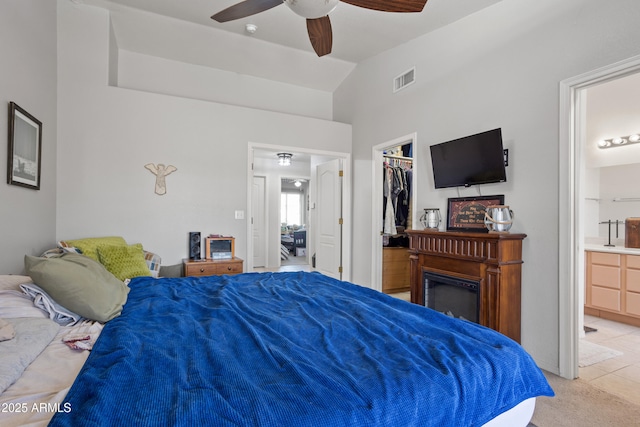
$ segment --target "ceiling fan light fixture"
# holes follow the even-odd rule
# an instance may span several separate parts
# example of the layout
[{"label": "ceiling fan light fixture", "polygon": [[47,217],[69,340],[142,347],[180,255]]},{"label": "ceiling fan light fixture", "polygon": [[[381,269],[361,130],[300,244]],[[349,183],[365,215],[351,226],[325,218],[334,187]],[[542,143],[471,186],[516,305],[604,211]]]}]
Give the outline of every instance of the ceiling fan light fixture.
[{"label": "ceiling fan light fixture", "polygon": [[245,26],[246,33],[253,34],[257,31],[257,27],[255,24],[247,23]]},{"label": "ceiling fan light fixture", "polygon": [[308,19],[317,19],[326,16],[334,10],[339,2],[339,0],[282,0],[292,11],[298,15]]},{"label": "ceiling fan light fixture", "polygon": [[281,166],[290,166],[291,164],[292,153],[286,153],[282,152],[284,153],[279,153],[277,154],[278,158],[278,164]]}]

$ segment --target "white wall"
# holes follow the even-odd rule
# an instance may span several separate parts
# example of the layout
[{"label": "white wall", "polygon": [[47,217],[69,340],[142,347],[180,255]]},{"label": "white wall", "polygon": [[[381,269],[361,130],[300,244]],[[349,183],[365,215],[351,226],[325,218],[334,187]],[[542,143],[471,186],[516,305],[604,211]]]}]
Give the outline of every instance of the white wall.
[{"label": "white wall", "polygon": [[[306,147],[321,147],[338,152],[351,152],[351,126],[317,119],[227,105],[206,101],[108,86],[109,59],[109,14],[102,9],[74,4],[66,0],[58,0],[59,58],[59,121],[58,204],[57,239],[120,234],[130,243],[141,242],[148,249],[161,255],[165,264],[179,263],[187,254],[187,232],[194,231],[229,234],[236,237],[236,255],[246,260],[246,220],[234,220],[234,211],[247,209],[247,163],[249,142]],[[167,177],[167,195],[154,195],[154,176],[143,166],[148,163],[172,164],[179,170]],[[201,86],[215,85],[216,81],[202,76]]]},{"label": "white wall", "polygon": [[[132,52],[120,50],[118,57],[119,70],[118,75],[118,87],[127,88],[228,104],[318,118],[328,120],[332,119],[332,93],[320,91],[216,69],[184,63]],[[203,85],[204,81],[216,83]]]},{"label": "white wall", "polygon": [[[599,208],[599,221],[617,220],[624,221],[630,217],[640,217],[640,189],[637,184],[640,180],[640,163],[600,168],[600,192],[601,198]],[[608,229],[607,225],[601,225],[599,231],[600,237],[608,237]],[[620,225],[619,230],[619,238],[623,239],[625,227]],[[612,225],[612,237],[615,237],[615,227]]]},{"label": "white wall", "polygon": [[6,184],[6,179],[0,186],[0,274],[24,272],[23,259],[25,254],[38,255],[50,247],[55,238],[56,168],[57,123],[56,110],[56,3],[46,0],[0,1],[0,55],[2,62],[0,69],[0,137],[4,148],[0,149],[0,166],[4,174],[7,166],[8,105],[12,100],[42,122],[42,151],[41,186],[39,191]]},{"label": "white wall", "polygon": [[[507,0],[446,27],[361,63],[335,95],[334,108],[336,119],[353,124],[354,201],[354,223],[353,279],[358,283],[370,282],[371,230],[371,206],[372,146],[414,132],[418,135],[418,155],[413,168],[420,168],[417,209],[436,206],[446,213],[446,198],[478,194],[476,190],[434,189],[428,146],[455,138],[498,127],[502,127],[505,147],[510,149],[510,165],[507,169],[508,183],[481,186],[482,195],[503,194],[516,215],[512,232],[525,232],[522,290],[522,343],[542,367],[553,372],[559,372],[558,274],[561,267],[558,263],[559,131],[559,82],[563,80],[640,53],[640,32],[635,31],[635,17],[640,16],[640,1],[625,0],[604,3],[594,0],[541,1]],[[392,78],[416,65],[416,83],[394,95],[391,90]]]},{"label": "white wall", "polygon": [[585,162],[587,167],[591,168],[640,163],[640,144],[601,149],[596,145],[600,140],[640,133],[640,101],[640,73],[621,78],[588,88],[586,92],[586,137]]},{"label": "white wall", "polygon": [[[598,201],[584,200],[585,220],[585,237],[598,237],[608,240],[609,226],[598,223],[610,220],[624,220],[628,217],[640,217],[640,201],[613,201],[623,198],[640,200],[640,193],[636,184],[640,178],[640,144],[618,146],[602,149],[597,146],[598,141],[619,136],[626,136],[640,132],[640,103],[636,102],[640,95],[640,73],[593,86],[585,90],[586,112],[585,164],[587,177],[593,176],[592,180],[585,180],[584,185],[587,196],[599,199]],[[624,239],[624,226],[619,226],[619,238]],[[616,237],[615,229],[612,225],[612,240]]]}]

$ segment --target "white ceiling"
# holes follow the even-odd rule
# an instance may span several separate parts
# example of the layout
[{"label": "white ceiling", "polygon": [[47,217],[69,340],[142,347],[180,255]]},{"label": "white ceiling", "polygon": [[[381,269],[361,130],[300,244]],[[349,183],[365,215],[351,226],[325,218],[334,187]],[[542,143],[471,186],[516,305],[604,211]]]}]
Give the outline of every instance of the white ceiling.
[{"label": "white ceiling", "polygon": [[[341,2],[330,15],[333,32],[333,49],[331,54],[320,58],[316,56],[309,42],[304,18],[295,14],[284,4],[250,17],[225,23],[218,23],[209,18],[214,14],[238,2],[237,0],[71,0],[76,4],[102,7],[112,11],[112,23],[119,48],[152,55],[286,82],[325,91],[333,91],[353,69],[357,63],[495,4],[502,0],[429,0],[421,13],[386,13],[360,8]],[[258,30],[253,34],[247,33],[244,25],[248,23],[256,24]],[[292,79],[292,69],[300,71],[298,77]]]}]

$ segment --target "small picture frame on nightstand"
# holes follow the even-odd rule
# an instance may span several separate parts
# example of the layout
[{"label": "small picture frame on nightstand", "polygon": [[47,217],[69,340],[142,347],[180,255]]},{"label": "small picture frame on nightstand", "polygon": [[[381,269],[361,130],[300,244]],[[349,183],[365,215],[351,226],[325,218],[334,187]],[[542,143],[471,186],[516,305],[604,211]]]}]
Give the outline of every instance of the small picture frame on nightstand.
[{"label": "small picture frame on nightstand", "polygon": [[214,260],[231,259],[235,256],[235,239],[232,237],[218,237],[210,236],[205,239],[205,255],[206,259]]}]

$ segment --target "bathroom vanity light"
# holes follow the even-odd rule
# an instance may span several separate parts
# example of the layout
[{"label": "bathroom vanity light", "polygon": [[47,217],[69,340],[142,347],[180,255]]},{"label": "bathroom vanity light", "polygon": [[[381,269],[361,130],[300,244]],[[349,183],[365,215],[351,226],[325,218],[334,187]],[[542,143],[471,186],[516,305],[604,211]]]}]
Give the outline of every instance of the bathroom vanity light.
[{"label": "bathroom vanity light", "polygon": [[618,146],[634,144],[640,142],[640,134],[634,134],[626,136],[618,137],[602,140],[597,143],[599,148],[603,149],[605,148],[609,148]]}]

